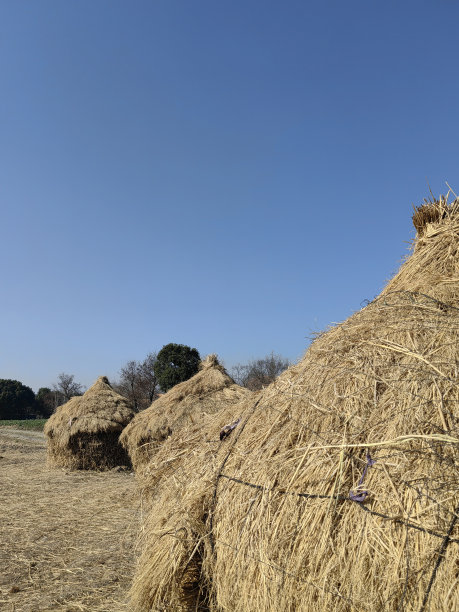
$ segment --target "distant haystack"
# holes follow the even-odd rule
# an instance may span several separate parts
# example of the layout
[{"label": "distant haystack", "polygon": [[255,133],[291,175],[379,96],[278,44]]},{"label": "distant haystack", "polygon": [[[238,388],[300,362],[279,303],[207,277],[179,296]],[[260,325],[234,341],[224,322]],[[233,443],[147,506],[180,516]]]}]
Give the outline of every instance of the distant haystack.
[{"label": "distant haystack", "polygon": [[236,403],[251,395],[250,391],[236,384],[219,363],[216,355],[210,355],[200,364],[200,371],[193,377],[175,386],[165,394],[161,396],[147,409],[139,413],[126,428],[120,437],[120,441],[129,453],[134,467],[138,471],[147,463],[156,452],[160,445],[176,430],[188,424],[200,422],[206,414],[211,414]]},{"label": "distant haystack", "polygon": [[47,455],[49,464],[74,469],[106,470],[118,466],[130,466],[129,457],[119,442],[119,435],[135,414],[127,399],[116,393],[111,387],[107,378],[102,376],[81,396],[73,397],[65,404],[57,408],[56,413],[52,415],[46,424],[44,431],[47,438]]},{"label": "distant haystack", "polygon": [[[144,545],[132,591],[131,609],[138,611],[167,610],[342,612],[357,611],[418,612],[459,610],[459,199],[448,205],[444,198],[417,208],[413,219],[417,232],[411,255],[377,298],[345,321],[317,337],[302,359],[256,396],[207,418],[203,426],[188,426],[179,438],[171,437],[150,464],[151,504],[143,529]],[[239,424],[220,441],[219,431],[240,418]]]}]

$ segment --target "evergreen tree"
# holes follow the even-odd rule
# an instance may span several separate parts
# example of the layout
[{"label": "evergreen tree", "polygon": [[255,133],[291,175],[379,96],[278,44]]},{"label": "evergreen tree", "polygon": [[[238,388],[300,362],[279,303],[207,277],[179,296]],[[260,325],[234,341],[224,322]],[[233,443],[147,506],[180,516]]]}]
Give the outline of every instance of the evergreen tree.
[{"label": "evergreen tree", "polygon": [[154,366],[154,371],[158,383],[163,391],[166,392],[175,385],[188,379],[195,375],[199,371],[200,356],[198,350],[182,344],[171,343],[164,346],[158,353]]},{"label": "evergreen tree", "polygon": [[38,390],[36,397],[36,409],[37,413],[45,418],[49,417],[54,411],[58,404],[60,398],[56,397],[58,392],[53,391],[47,387],[43,387]]},{"label": "evergreen tree", "polygon": [[0,379],[0,419],[21,419],[34,418],[35,414],[35,395],[32,389],[22,384],[20,381],[8,379]]}]

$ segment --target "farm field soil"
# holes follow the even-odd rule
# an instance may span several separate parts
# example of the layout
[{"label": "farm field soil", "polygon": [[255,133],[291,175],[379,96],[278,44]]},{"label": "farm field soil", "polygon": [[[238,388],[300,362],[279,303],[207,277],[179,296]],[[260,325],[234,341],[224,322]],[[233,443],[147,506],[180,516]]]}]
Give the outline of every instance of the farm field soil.
[{"label": "farm field soil", "polygon": [[135,549],[139,527],[140,509],[136,494],[134,476],[128,472],[75,472],[47,467],[45,462],[46,448],[42,432],[28,432],[0,426],[0,610],[7,612],[46,612],[50,611],[83,612],[128,612],[127,593],[133,577],[135,562]]}]

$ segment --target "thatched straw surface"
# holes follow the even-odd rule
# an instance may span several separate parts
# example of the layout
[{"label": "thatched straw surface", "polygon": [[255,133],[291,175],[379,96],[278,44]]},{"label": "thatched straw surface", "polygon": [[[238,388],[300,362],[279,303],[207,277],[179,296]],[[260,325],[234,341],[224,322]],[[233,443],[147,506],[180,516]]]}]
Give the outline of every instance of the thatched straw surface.
[{"label": "thatched straw surface", "polygon": [[210,355],[200,364],[200,371],[193,377],[175,386],[165,394],[161,396],[147,409],[138,413],[122,433],[120,440],[129,453],[136,472],[140,471],[156,453],[161,445],[173,432],[188,424],[200,423],[206,414],[212,414],[226,407],[234,404],[251,395],[250,391],[237,385],[219,363],[216,355]]},{"label": "thatched straw surface", "polygon": [[[290,368],[255,398],[210,417],[203,431],[191,426],[169,440],[154,461],[154,479],[161,479],[160,495],[154,501],[144,528],[144,547],[131,594],[134,610],[193,610],[269,612],[288,611],[450,611],[459,609],[459,413],[458,409],[459,321],[459,200],[447,207],[443,201],[433,203],[416,217],[417,236],[411,256],[377,299],[315,340],[300,363]],[[219,442],[218,429],[238,416],[243,419],[229,437]],[[439,217],[433,209],[443,208]]]},{"label": "thatched straw surface", "polygon": [[59,407],[46,424],[44,431],[47,438],[47,458],[50,465],[65,467],[71,469],[90,469],[99,470],[110,469],[117,466],[129,466],[131,461],[119,442],[119,435],[135,414],[127,399],[116,393],[111,387],[107,378],[102,376],[81,396],[73,397],[65,404]]}]

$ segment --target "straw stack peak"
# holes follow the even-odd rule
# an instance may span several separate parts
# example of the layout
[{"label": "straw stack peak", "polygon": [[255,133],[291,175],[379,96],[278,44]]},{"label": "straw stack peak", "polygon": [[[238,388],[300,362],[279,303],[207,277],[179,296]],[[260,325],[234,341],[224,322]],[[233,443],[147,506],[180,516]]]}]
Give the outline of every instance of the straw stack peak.
[{"label": "straw stack peak", "polygon": [[200,366],[201,370],[202,369],[210,367],[218,366],[220,365],[216,354],[209,354],[205,359],[201,361]]},{"label": "straw stack peak", "polygon": [[200,362],[199,367],[199,371],[205,371],[211,369],[217,369],[226,376],[228,376],[223,366],[219,362],[217,354],[209,354],[205,359]]},{"label": "straw stack peak", "polygon": [[419,238],[432,232],[434,227],[441,225],[445,226],[452,221],[458,223],[459,199],[455,199],[451,204],[448,204],[449,191],[446,196],[442,195],[437,199],[424,199],[424,203],[418,207],[414,207],[414,213],[412,219]]},{"label": "straw stack peak", "polygon": [[109,391],[110,393],[118,395],[113,389],[110,383],[108,378],[105,376],[99,376],[96,380],[87,390],[83,395],[83,397],[87,397],[95,393],[105,392]]}]

